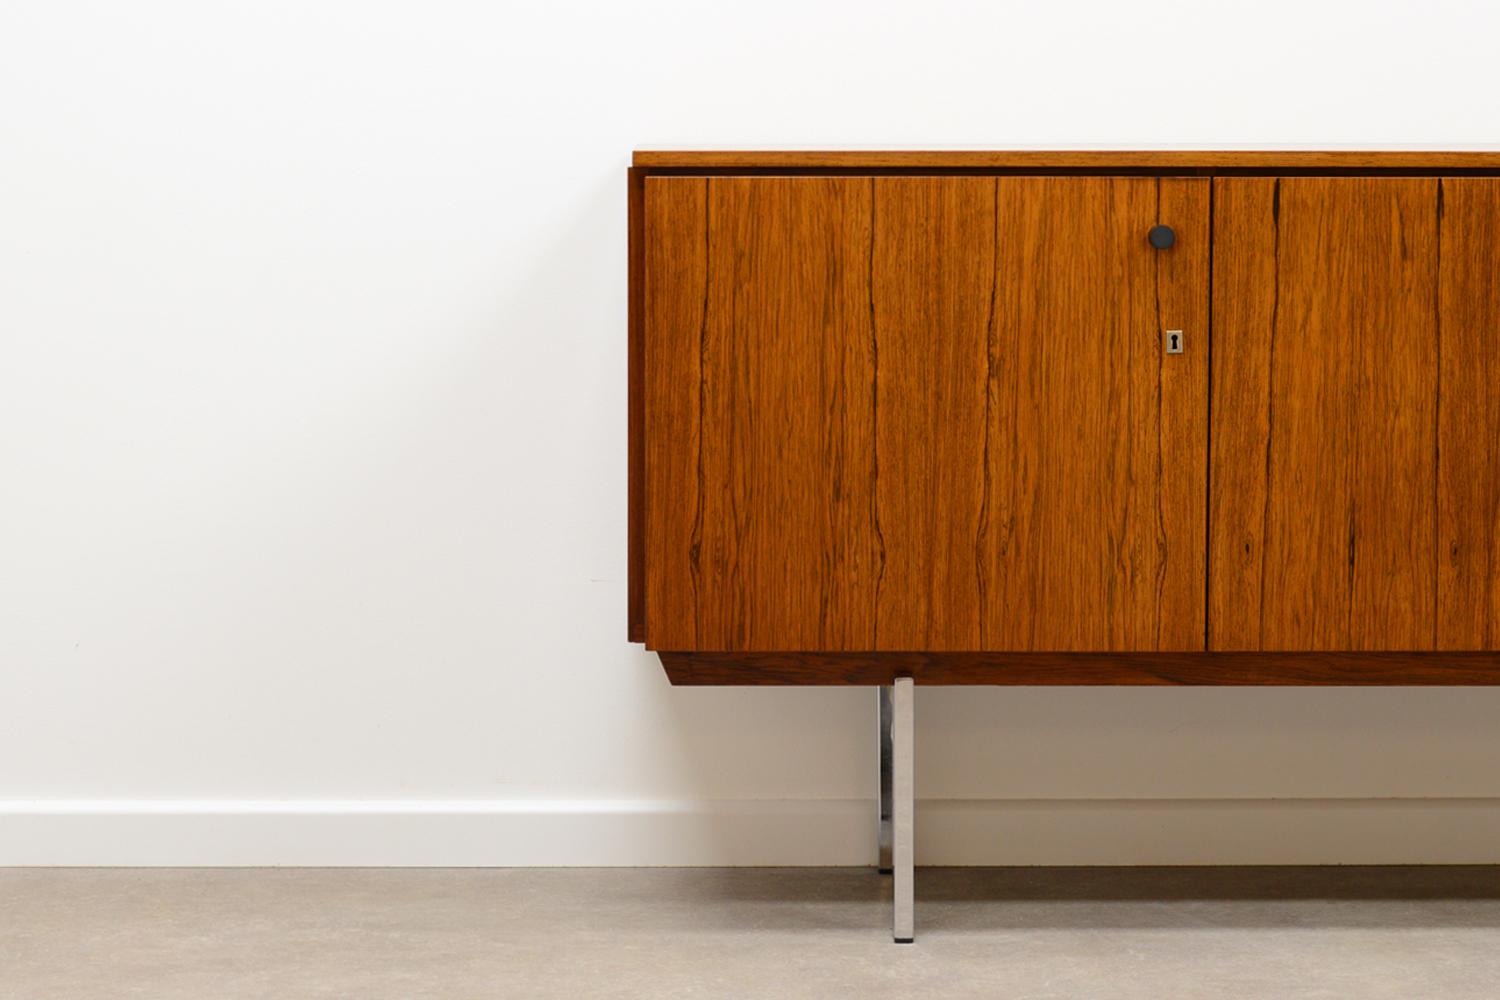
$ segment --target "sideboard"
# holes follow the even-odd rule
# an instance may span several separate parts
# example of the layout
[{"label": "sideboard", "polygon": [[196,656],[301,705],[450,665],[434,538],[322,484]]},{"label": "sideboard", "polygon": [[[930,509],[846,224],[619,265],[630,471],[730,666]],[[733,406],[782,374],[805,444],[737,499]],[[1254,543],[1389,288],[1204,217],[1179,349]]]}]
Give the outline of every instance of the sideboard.
[{"label": "sideboard", "polygon": [[629,174],[629,639],[657,652],[672,684],[858,684],[878,688],[881,866],[894,869],[895,938],[913,938],[911,704],[914,684],[1476,685],[1500,683],[1500,152],[1025,152],[636,152]]}]

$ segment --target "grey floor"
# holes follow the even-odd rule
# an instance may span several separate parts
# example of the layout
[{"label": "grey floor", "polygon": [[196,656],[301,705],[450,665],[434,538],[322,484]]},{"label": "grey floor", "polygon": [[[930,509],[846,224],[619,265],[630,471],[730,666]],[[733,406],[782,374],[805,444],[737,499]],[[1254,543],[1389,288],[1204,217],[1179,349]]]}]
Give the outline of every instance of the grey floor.
[{"label": "grey floor", "polygon": [[169,998],[785,997],[1216,998],[1500,998],[1500,868],[921,869],[918,873],[918,942],[905,947],[889,944],[889,879],[856,869],[0,869],[0,997],[10,1000],[142,997]]}]

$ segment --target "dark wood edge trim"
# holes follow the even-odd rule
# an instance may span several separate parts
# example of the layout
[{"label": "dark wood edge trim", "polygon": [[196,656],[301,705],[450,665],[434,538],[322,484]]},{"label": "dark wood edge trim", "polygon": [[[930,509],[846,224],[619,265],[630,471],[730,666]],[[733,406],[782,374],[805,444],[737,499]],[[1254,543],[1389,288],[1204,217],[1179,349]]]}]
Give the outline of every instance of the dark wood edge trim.
[{"label": "dark wood edge trim", "polygon": [[983,653],[979,652],[761,653],[659,651],[660,659],[673,685],[884,685],[903,675],[927,685],[1026,685],[1049,686],[1090,685],[1335,686],[1500,685],[1500,651],[1472,652],[1215,652],[1155,653]]},{"label": "dark wood edge trim", "polygon": [[876,168],[919,169],[1020,169],[1024,170],[1141,168],[1150,170],[1179,169],[1245,169],[1261,171],[1289,169],[1330,170],[1368,170],[1411,169],[1428,171],[1454,169],[1500,170],[1500,151],[1408,150],[1368,151],[1342,150],[1028,150],[881,151],[745,150],[705,151],[636,150],[632,156],[635,167],[703,169],[787,169],[830,168],[863,170]]},{"label": "dark wood edge trim", "polygon": [[627,490],[628,497],[627,594],[628,639],[632,642],[646,642],[645,573],[645,520],[644,333],[644,171],[631,166],[627,171],[628,205],[628,361],[627,422],[628,449]]}]

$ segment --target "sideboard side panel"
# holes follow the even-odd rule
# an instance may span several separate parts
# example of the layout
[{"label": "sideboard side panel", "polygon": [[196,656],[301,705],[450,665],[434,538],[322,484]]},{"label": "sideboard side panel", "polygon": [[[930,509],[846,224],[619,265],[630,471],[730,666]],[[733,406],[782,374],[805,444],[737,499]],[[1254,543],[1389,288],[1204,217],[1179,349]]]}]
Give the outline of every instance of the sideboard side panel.
[{"label": "sideboard side panel", "polygon": [[644,374],[644,277],[645,174],[641,168],[631,167],[627,173],[627,254],[628,260],[627,319],[627,633],[629,641],[643,643],[646,639],[645,525],[646,513],[645,487]]}]

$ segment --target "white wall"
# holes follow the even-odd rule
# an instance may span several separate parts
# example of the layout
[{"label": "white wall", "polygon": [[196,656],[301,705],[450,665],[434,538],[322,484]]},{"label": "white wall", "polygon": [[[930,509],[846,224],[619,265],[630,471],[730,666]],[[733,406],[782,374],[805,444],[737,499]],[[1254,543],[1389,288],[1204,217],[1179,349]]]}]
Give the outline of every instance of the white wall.
[{"label": "white wall", "polygon": [[[635,147],[1466,147],[1500,144],[1500,17],[1484,2],[992,3],[643,0],[627,4],[401,2],[89,3],[11,0],[0,7],[0,863],[860,863],[869,857],[872,697],[868,690],[676,690],[625,633],[625,167]],[[1500,690],[929,690],[918,692],[924,862],[1500,860]]]}]

